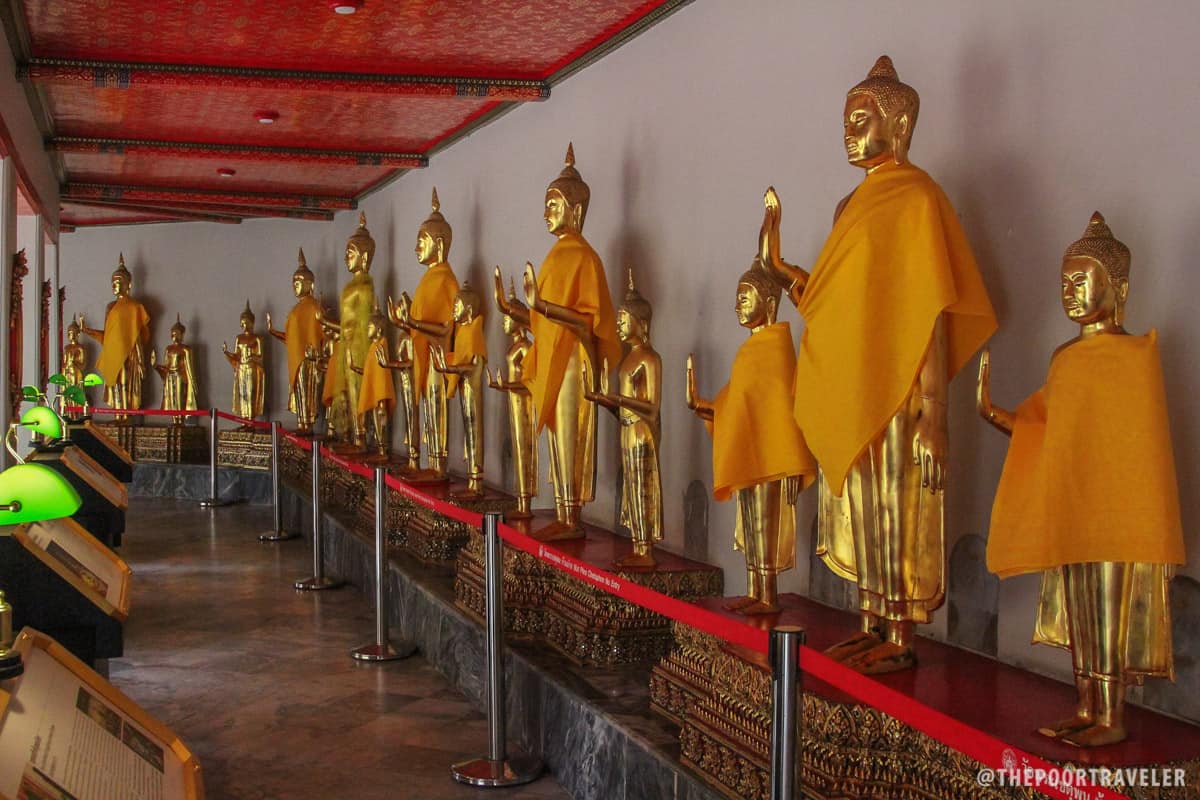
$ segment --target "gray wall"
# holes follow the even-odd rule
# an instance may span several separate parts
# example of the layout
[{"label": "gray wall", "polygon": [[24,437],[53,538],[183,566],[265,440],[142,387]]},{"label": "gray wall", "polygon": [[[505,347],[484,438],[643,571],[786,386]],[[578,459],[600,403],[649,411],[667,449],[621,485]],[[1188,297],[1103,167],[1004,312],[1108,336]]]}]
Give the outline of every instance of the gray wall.
[{"label": "gray wall", "polygon": [[[1200,19],[1191,3],[1060,2],[852,4],[707,0],[688,7],[556,88],[549,103],[524,105],[362,203],[379,249],[373,273],[382,291],[412,290],[420,274],[411,249],[434,183],[456,235],[450,259],[460,277],[483,283],[496,263],[514,276],[527,259],[537,264],[552,243],[540,218],[544,187],[558,172],[569,139],[593,194],[585,233],[605,261],[611,286],[618,287],[626,264],[635,267],[642,293],[655,304],[654,341],[665,361],[664,461],[668,548],[684,551],[685,492],[694,480],[711,488],[710,440],[683,405],[683,361],[695,351],[703,394],[719,390],[743,334],[732,313],[734,283],[754,253],[763,189],[773,183],[783,196],[783,253],[801,265],[814,259],[829,228],[833,207],[862,177],[845,163],[840,131],[843,96],[884,52],[923,99],[911,157],[942,184],[962,218],[1003,324],[993,343],[993,397],[1011,407],[1040,385],[1053,347],[1074,335],[1057,301],[1060,253],[1099,208],[1135,255],[1127,326],[1137,333],[1156,326],[1161,335],[1182,497],[1200,492],[1195,394],[1200,376],[1191,357],[1200,341],[1189,299],[1200,291],[1193,263],[1200,238],[1200,169],[1189,151],[1198,120],[1194,43],[1200,39]],[[296,247],[303,244],[321,288],[331,299],[345,279],[339,255],[358,213],[342,213],[333,224],[261,221],[235,227],[193,223],[83,231],[63,237],[62,268],[70,312],[82,310],[99,324],[118,251],[122,250],[155,317],[154,342],[161,348],[178,309],[201,352],[205,403],[229,404],[230,373],[219,354],[221,340],[234,337],[242,303],[287,314]],[[948,550],[964,535],[984,535],[1007,442],[973,415],[974,362],[951,387],[952,482],[948,505]],[[1028,646],[1037,581],[1032,575],[1001,583],[996,641],[1000,658],[1063,676],[1070,674],[1066,654]],[[731,592],[743,590],[743,561],[731,549],[732,505],[709,504],[707,558],[726,567]],[[614,427],[606,415],[601,428],[600,496],[587,514],[597,522],[613,524],[617,458]],[[501,398],[492,396],[488,413],[490,474],[498,475],[505,428]],[[808,590],[810,542],[802,536],[798,568],[781,582],[784,590]],[[283,350],[273,346],[271,408],[283,410]],[[1197,506],[1184,501],[1189,547],[1196,550]],[[495,314],[488,324],[493,360],[500,358],[504,341]],[[809,530],[812,496],[803,499],[799,530]],[[928,631],[946,637],[947,612]],[[800,327],[790,306],[781,317]]]}]

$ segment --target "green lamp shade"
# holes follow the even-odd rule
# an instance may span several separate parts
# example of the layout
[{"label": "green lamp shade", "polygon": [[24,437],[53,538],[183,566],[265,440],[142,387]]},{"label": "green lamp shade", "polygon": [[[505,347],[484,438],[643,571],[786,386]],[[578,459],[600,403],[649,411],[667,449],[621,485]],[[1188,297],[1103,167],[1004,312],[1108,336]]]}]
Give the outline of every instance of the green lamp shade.
[{"label": "green lamp shade", "polygon": [[88,373],[84,378],[83,385],[87,387],[98,386],[103,385],[104,382],[102,377],[95,373]]},{"label": "green lamp shade", "polygon": [[22,386],[22,399],[25,401],[38,401],[40,394],[36,386],[29,385]]},{"label": "green lamp shade", "polygon": [[63,434],[62,423],[58,416],[49,408],[45,406],[34,406],[26,411],[21,417],[20,425],[44,436],[51,439],[60,439]]},{"label": "green lamp shade", "polygon": [[70,386],[63,389],[63,396],[74,405],[86,405],[87,399],[84,390],[78,386]]},{"label": "green lamp shade", "polygon": [[82,506],[82,499],[76,490],[60,475],[52,469],[40,464],[27,463],[13,466],[0,473],[0,504],[20,503],[18,510],[0,510],[0,525],[7,525],[67,517],[72,515]]},{"label": "green lamp shade", "polygon": [[48,377],[48,382],[53,385],[56,385],[61,387],[67,385],[67,379],[62,373],[56,373]]}]

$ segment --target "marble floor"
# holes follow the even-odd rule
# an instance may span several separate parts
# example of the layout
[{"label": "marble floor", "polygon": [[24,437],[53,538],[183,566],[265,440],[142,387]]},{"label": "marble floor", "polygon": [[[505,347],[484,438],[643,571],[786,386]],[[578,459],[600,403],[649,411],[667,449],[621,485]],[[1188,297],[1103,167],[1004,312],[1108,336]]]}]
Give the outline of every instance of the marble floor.
[{"label": "marble floor", "polygon": [[483,790],[457,785],[448,774],[451,762],[486,753],[487,722],[421,657],[372,666],[354,661],[348,652],[373,638],[374,624],[370,601],[354,588],[315,593],[296,593],[292,581],[311,574],[311,551],[305,540],[263,545],[256,534],[270,526],[270,508],[242,505],[205,512],[189,501],[132,498],[121,554],[134,570],[132,611],[125,627],[125,656],[109,662],[110,681],[175,731],[201,762],[208,800],[304,800],[314,798],[413,800],[489,797],[517,800],[569,797],[550,776],[519,789]]}]

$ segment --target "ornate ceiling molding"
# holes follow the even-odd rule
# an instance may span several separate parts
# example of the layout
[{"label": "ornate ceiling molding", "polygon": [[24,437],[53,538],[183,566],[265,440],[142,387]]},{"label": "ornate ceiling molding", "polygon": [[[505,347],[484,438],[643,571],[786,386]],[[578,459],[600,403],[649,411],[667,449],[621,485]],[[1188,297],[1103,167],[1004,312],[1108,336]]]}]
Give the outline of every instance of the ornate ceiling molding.
[{"label": "ornate ceiling molding", "polygon": [[113,203],[101,201],[70,200],[72,205],[94,208],[134,211],[171,217],[179,220],[215,222],[225,224],[240,224],[243,217],[218,214],[209,214],[197,212],[172,209],[166,209],[153,206],[123,203]]},{"label": "ornate ceiling molding", "polygon": [[397,167],[406,169],[423,168],[428,165],[427,157],[419,153],[337,150],[282,146],[161,141],[125,138],[81,137],[55,137],[47,140],[46,147],[49,152],[81,154],[111,154],[116,155],[145,154],[157,157],[209,157],[225,160],[231,159],[323,164],[328,165]]},{"label": "ornate ceiling molding", "polygon": [[61,194],[64,201],[87,200],[129,201],[156,205],[176,203],[203,202],[255,208],[291,208],[301,210],[334,211],[358,208],[355,199],[345,197],[194,189],[93,183],[68,183],[62,187]]}]

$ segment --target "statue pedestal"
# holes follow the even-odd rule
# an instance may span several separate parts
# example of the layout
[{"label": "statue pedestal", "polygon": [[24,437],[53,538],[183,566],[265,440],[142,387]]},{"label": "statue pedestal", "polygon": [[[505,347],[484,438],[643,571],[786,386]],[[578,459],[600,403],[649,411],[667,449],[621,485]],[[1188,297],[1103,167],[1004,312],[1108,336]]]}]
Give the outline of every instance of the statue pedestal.
[{"label": "statue pedestal", "polygon": [[271,435],[269,430],[239,428],[218,431],[217,444],[217,460],[218,466],[267,471],[271,470]]},{"label": "statue pedestal", "polygon": [[206,463],[209,457],[209,443],[207,429],[198,425],[179,425],[155,426],[146,425],[135,427],[135,449],[134,456],[135,460],[162,463]]},{"label": "statue pedestal", "polygon": [[[102,433],[112,440],[135,460],[138,458],[136,451],[136,429],[142,427],[140,423],[136,425],[129,421],[123,422],[108,421],[93,423]],[[136,417],[139,421],[142,417]]]},{"label": "statue pedestal", "polygon": [[[505,549],[504,603],[506,631],[517,636],[538,636],[577,664],[609,666],[656,661],[666,653],[672,643],[669,619],[627,602],[553,568],[533,556],[510,547]],[[630,541],[602,528],[586,525],[586,538],[553,543],[554,548],[582,561],[667,595],[690,601],[722,592],[723,578],[721,569],[655,549],[656,568],[616,568],[613,562],[631,551]],[[455,589],[458,605],[478,619],[484,618],[483,554],[482,537],[476,531],[460,555]],[[535,529],[548,523],[553,513],[543,511],[530,520],[509,523],[521,530]]]},{"label": "statue pedestal", "polygon": [[[402,532],[398,542],[400,546],[423,563],[453,573],[458,555],[472,537],[479,539],[479,531],[393,493],[390,499],[389,510],[398,505],[397,514],[403,517],[403,523],[393,529]],[[467,480],[451,474],[449,483],[423,485],[419,487],[422,492],[438,499],[477,513],[498,512],[503,514],[516,508],[516,498],[488,486],[481,497],[473,498],[455,497],[467,489]]]},{"label": "statue pedestal", "polygon": [[[877,677],[879,682],[1020,749],[1061,765],[1186,769],[1190,788],[1200,770],[1200,728],[1127,704],[1128,741],[1115,746],[1086,750],[1041,736],[1035,730],[1042,722],[1068,716],[1076,701],[1075,688],[943,643],[917,638],[917,669]],[[769,750],[771,715],[770,671],[765,656],[729,644],[680,623],[673,623],[674,650],[653,669],[650,683],[651,709],[680,725],[681,760],[728,798],[752,800],[769,799]],[[804,677],[799,749],[806,797],[873,800],[1026,798],[1032,789],[978,785],[979,763],[888,715],[859,702],[827,684]],[[768,629],[780,624],[806,628],[809,646],[822,651],[857,630],[857,616],[790,594],[783,594],[781,614],[748,617],[724,610],[724,598],[704,598],[696,604],[737,621]],[[1153,795],[1158,798],[1194,798],[1194,790],[1181,788]]]}]

